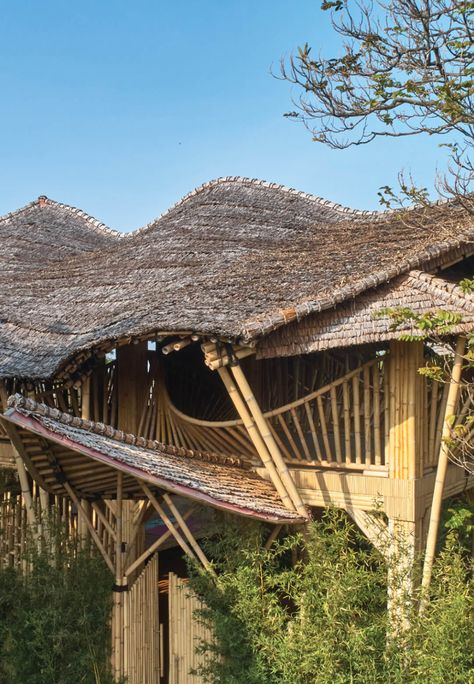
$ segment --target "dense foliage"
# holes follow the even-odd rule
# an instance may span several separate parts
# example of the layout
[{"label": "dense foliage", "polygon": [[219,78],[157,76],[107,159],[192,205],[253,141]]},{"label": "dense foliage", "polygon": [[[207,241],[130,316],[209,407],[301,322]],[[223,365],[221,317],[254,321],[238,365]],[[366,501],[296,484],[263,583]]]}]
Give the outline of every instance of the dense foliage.
[{"label": "dense foliage", "polygon": [[112,681],[109,671],[109,622],[111,606],[111,577],[102,560],[92,554],[91,549],[77,551],[59,530],[49,530],[49,544],[43,543],[39,549],[35,545],[30,557],[25,559],[23,571],[11,568],[0,570],[0,681],[12,684],[107,684]]},{"label": "dense foliage", "polygon": [[320,521],[312,523],[307,537],[289,536],[275,544],[267,552],[262,545],[263,529],[253,524],[237,527],[229,526],[208,548],[220,575],[217,582],[208,574],[193,570],[190,584],[206,604],[199,617],[214,630],[215,642],[201,645],[207,656],[207,663],[200,671],[205,681],[214,684],[418,684],[468,684],[474,682],[474,596],[470,565],[453,529],[450,533],[435,567],[431,600],[422,617],[418,616],[415,605],[411,609],[410,628],[387,640],[389,628],[386,606],[387,586],[387,566],[378,553],[370,549],[343,513],[329,510]]}]

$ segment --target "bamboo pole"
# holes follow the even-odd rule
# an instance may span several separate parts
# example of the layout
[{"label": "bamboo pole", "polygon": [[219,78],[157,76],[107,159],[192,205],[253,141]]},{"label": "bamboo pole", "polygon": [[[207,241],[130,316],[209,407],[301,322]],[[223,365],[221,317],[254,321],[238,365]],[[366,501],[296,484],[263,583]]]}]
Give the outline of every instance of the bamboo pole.
[{"label": "bamboo pole", "polygon": [[213,573],[212,567],[189,528],[180,512],[177,508],[169,494],[163,493],[163,499],[167,504],[192,548],[201,562],[205,569]]},{"label": "bamboo pole", "polygon": [[291,510],[295,510],[295,507],[283,482],[277,470],[269,452],[238,390],[231,377],[227,368],[219,368],[218,372],[235,407],[266,469],[284,505]]},{"label": "bamboo pole", "polygon": [[449,449],[447,441],[450,435],[450,420],[455,410],[459,394],[463,363],[463,356],[465,351],[466,337],[460,336],[457,341],[446,404],[440,450],[434,489],[431,510],[423,569],[422,584],[423,595],[420,604],[420,613],[426,606],[431,578],[443,498],[443,493],[448,463]]},{"label": "bamboo pole", "polygon": [[185,553],[191,558],[195,558],[194,554],[189,546],[182,536],[173,524],[169,517],[159,503],[157,499],[146,484],[142,481],[138,480],[144,492],[159,515]]},{"label": "bamboo pole", "polygon": [[283,483],[296,509],[304,518],[308,518],[308,513],[286,464],[285,463],[266,421],[240,365],[232,365],[231,370],[244,399],[255,421],[258,430],[265,444]]},{"label": "bamboo pole", "polygon": [[90,520],[82,507],[76,494],[69,483],[66,480],[62,485],[75,505],[79,516],[83,517],[84,521],[88,528],[92,537],[111,572],[114,573],[114,567],[110,558],[105,550],[99,537]]},{"label": "bamboo pole", "polygon": [[117,476],[116,524],[115,564],[115,577],[114,606],[115,637],[114,644],[115,675],[118,680],[123,674],[123,650],[122,597],[122,593],[119,589],[122,587],[123,571],[122,563],[123,559],[122,554],[122,514],[123,492],[123,473],[118,471]]}]

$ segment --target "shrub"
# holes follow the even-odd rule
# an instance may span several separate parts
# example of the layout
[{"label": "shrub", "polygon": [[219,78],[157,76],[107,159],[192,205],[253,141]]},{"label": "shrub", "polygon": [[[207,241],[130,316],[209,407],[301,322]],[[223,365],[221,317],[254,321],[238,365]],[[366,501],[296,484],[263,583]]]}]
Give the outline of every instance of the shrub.
[{"label": "shrub", "polygon": [[215,642],[201,644],[201,650],[207,654],[207,661],[199,670],[205,682],[216,684],[417,684],[425,683],[466,684],[474,681],[473,656],[473,585],[466,557],[452,532],[436,564],[430,602],[422,617],[418,617],[414,599],[409,628],[398,636],[387,638],[389,623],[386,607],[387,567],[381,556],[371,548],[342,512],[329,509],[320,521],[311,524],[307,536],[291,535],[276,543],[267,552],[262,545],[265,529],[254,524],[227,525],[218,539],[208,544],[208,553],[213,559],[218,575],[217,581],[197,568],[191,568],[191,586],[206,605],[198,617],[214,630]]},{"label": "shrub", "polygon": [[29,569],[25,573],[17,569],[0,569],[0,673],[9,684],[66,684],[76,683],[107,684],[112,681],[109,670],[109,655],[111,596],[112,579],[104,563],[91,550],[77,551],[59,529],[49,529],[49,544],[43,543],[39,548],[34,544],[29,545],[33,550],[23,564]]}]

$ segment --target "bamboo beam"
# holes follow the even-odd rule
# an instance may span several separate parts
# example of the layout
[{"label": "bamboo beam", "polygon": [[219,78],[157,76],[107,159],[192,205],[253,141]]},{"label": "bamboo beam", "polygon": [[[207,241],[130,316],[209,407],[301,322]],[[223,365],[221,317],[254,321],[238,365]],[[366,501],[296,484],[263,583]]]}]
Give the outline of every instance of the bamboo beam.
[{"label": "bamboo beam", "polygon": [[66,480],[62,485],[75,505],[78,512],[78,515],[82,517],[93,539],[111,572],[114,573],[114,566],[110,558],[105,550],[99,537],[90,520],[83,509],[75,492],[69,483]]},{"label": "bamboo beam", "polygon": [[446,477],[449,455],[449,449],[447,441],[450,436],[450,420],[455,411],[459,395],[460,386],[466,342],[466,337],[460,336],[457,341],[453,366],[450,379],[444,418],[441,442],[430,516],[423,569],[422,582],[423,595],[420,604],[420,612],[424,611],[428,598],[428,592],[430,584],[441,512],[444,485]]},{"label": "bamboo beam", "polygon": [[[164,533],[147,549],[128,567],[126,569],[124,573],[127,577],[131,575],[140,565],[146,561],[148,557],[152,555],[160,546],[172,536],[172,533],[169,529]],[[194,506],[183,514],[183,520],[187,520],[194,511]],[[179,525],[176,523],[174,526],[176,529]]]},{"label": "bamboo beam", "polygon": [[91,505],[97,516],[104,526],[112,538],[116,541],[116,533],[115,531],[97,503],[93,501]]},{"label": "bamboo beam", "polygon": [[275,525],[272,530],[264,546],[264,550],[269,550],[273,543],[276,539],[281,531],[283,527],[283,525]]},{"label": "bamboo beam", "polygon": [[300,495],[285,463],[278,447],[266,421],[240,365],[231,365],[231,370],[242,395],[255,421],[256,426],[271,456],[278,473],[296,509],[304,518],[308,518],[308,513]]}]

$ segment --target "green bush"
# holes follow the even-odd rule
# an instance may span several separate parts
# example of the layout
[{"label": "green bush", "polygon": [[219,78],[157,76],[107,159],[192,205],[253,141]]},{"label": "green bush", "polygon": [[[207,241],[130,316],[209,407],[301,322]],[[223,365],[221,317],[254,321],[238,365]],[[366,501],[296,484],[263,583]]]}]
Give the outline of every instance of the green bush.
[{"label": "green bush", "polygon": [[10,684],[107,684],[112,681],[109,670],[110,648],[111,576],[102,560],[92,553],[90,549],[77,552],[73,545],[68,542],[60,530],[49,531],[50,544],[43,543],[39,549],[34,544],[30,545],[34,550],[24,562],[27,572],[11,569],[0,570],[0,681]]},{"label": "green bush", "polygon": [[206,604],[198,617],[214,630],[215,642],[200,645],[208,659],[199,671],[205,682],[216,684],[466,684],[474,683],[473,642],[473,585],[468,562],[453,533],[448,538],[446,546],[436,562],[431,600],[422,617],[418,617],[414,600],[410,617],[410,627],[398,636],[386,637],[390,631],[386,607],[387,585],[387,565],[380,555],[371,548],[341,511],[328,510],[319,522],[312,523],[305,539],[300,535],[288,536],[266,552],[261,545],[264,529],[254,524],[228,525],[220,537],[207,546],[218,573],[217,583],[209,574],[191,568],[191,586]]}]

